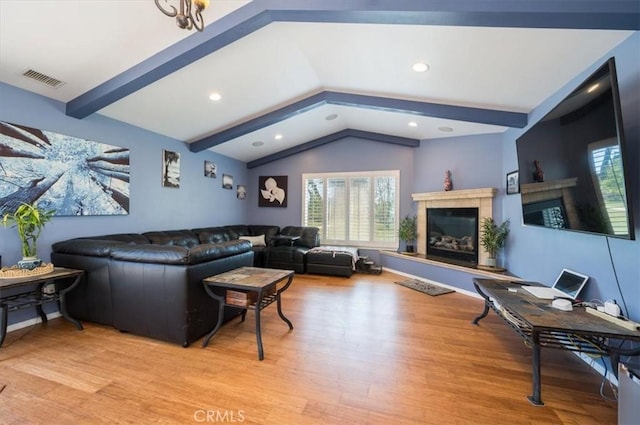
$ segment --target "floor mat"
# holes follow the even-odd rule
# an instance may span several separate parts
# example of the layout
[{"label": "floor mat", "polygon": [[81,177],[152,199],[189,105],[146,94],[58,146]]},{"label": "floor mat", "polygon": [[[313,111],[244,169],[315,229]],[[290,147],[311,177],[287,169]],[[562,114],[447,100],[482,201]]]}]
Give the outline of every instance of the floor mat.
[{"label": "floor mat", "polygon": [[427,294],[432,296],[436,296],[450,293],[455,292],[454,290],[422,281],[414,279],[408,279],[403,281],[396,281],[395,283]]}]

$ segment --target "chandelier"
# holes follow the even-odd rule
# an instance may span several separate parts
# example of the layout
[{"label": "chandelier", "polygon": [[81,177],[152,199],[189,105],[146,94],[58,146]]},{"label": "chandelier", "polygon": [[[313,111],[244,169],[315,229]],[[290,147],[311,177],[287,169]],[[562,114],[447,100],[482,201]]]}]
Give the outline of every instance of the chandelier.
[{"label": "chandelier", "polygon": [[[167,10],[160,4],[160,0],[155,0],[156,6],[166,15],[170,17],[175,17],[177,25],[182,29],[190,30],[194,27],[199,31],[203,31],[204,23],[201,12],[209,5],[209,0],[179,0],[179,11],[173,4],[168,4],[169,10]],[[173,3],[173,0],[164,0],[164,3]]]}]

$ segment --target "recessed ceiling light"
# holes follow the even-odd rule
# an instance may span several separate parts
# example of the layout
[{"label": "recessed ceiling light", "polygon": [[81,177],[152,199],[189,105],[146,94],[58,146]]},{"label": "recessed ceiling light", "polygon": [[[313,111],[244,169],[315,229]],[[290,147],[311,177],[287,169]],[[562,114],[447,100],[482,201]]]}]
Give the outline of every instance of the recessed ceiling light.
[{"label": "recessed ceiling light", "polygon": [[600,84],[598,83],[595,84],[591,86],[587,89],[587,93],[591,93],[599,88]]},{"label": "recessed ceiling light", "polygon": [[418,123],[414,121],[411,121],[408,123],[409,127],[418,127]]},{"label": "recessed ceiling light", "polygon": [[443,132],[452,132],[453,130],[453,128],[446,126],[441,126],[437,129]]},{"label": "recessed ceiling light", "polygon": [[222,98],[221,94],[217,92],[214,92],[210,94],[209,99],[213,101],[218,101],[222,99]]},{"label": "recessed ceiling light", "polygon": [[332,120],[336,119],[338,116],[338,115],[334,113],[335,114],[331,114],[325,117],[325,119],[329,121]]},{"label": "recessed ceiling light", "polygon": [[279,140],[283,138],[282,134],[277,134],[274,136],[275,140]]},{"label": "recessed ceiling light", "polygon": [[264,144],[264,142],[260,141],[254,141],[253,143],[252,141],[252,146],[259,147],[259,146],[263,146]]},{"label": "recessed ceiling light", "polygon": [[422,62],[418,62],[413,65],[412,68],[415,72],[425,72],[430,69],[428,64]]}]

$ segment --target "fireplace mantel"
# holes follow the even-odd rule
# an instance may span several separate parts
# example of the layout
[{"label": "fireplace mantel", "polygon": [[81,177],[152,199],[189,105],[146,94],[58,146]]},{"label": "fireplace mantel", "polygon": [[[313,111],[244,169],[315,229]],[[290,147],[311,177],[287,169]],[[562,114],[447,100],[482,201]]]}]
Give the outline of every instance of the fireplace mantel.
[{"label": "fireplace mantel", "polygon": [[[478,208],[478,215],[479,219],[487,217],[493,218],[493,200],[497,193],[497,188],[481,188],[477,189],[471,189],[411,194],[413,201],[418,202],[418,211],[417,218],[418,236],[417,243],[418,253],[426,255],[427,222],[426,211],[427,208]],[[480,249],[478,255],[479,264],[485,264],[489,254]]]}]

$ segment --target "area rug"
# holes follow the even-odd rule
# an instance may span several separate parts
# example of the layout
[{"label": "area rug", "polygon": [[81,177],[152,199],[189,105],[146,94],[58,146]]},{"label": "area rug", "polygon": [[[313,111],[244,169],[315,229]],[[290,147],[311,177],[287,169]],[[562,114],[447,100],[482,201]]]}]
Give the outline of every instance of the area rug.
[{"label": "area rug", "polygon": [[427,294],[432,296],[436,296],[450,293],[455,292],[454,290],[429,283],[415,279],[408,279],[403,281],[396,281],[395,283]]}]

